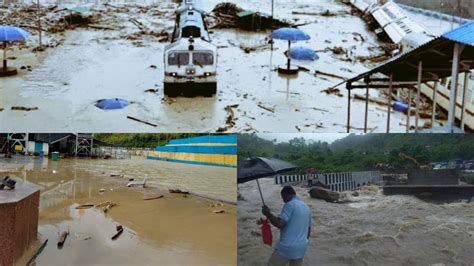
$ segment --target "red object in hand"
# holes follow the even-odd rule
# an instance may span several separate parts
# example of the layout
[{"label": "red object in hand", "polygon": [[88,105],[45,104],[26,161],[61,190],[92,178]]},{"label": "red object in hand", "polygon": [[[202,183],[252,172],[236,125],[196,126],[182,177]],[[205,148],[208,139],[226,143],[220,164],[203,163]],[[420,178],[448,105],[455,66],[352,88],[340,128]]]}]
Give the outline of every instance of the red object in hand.
[{"label": "red object in hand", "polygon": [[266,220],[262,220],[261,230],[263,242],[268,245],[271,246],[272,246],[272,233],[269,221],[268,219],[264,219]]}]

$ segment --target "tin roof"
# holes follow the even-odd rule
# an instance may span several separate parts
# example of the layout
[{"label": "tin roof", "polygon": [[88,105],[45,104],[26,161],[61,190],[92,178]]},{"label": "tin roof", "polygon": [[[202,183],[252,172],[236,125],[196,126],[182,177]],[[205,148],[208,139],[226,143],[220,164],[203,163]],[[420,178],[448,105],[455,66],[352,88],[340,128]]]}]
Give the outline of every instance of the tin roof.
[{"label": "tin roof", "polygon": [[474,20],[471,21],[453,30],[442,35],[444,38],[467,45],[472,46],[474,46]]},{"label": "tin roof", "polygon": [[[387,76],[393,74],[393,81],[416,81],[418,77],[418,62],[422,60],[423,68],[423,81],[434,80],[451,76],[452,58],[455,43],[460,43],[466,45],[460,56],[460,62],[467,61],[474,61],[474,20],[460,27],[446,33],[412,50],[402,54],[368,71],[347,80],[347,84],[377,73],[381,73]],[[464,66],[460,67],[460,72],[465,72],[474,66]]]}]

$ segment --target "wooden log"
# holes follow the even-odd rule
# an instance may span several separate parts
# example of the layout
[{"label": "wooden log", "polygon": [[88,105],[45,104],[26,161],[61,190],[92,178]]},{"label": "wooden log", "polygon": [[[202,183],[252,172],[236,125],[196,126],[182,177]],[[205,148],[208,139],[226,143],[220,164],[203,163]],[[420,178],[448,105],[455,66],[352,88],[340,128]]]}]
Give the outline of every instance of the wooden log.
[{"label": "wooden log", "polygon": [[[388,104],[386,100],[384,99],[369,97],[368,100],[370,102],[376,103],[380,105],[387,106]],[[354,99],[361,100],[365,101],[366,99],[366,95],[356,94],[354,94]]]},{"label": "wooden log", "polygon": [[149,122],[144,121],[134,117],[128,116],[127,117],[127,118],[135,121],[149,125],[155,127],[157,127],[157,125]]},{"label": "wooden log", "polygon": [[117,205],[117,204],[111,202],[103,209],[104,213],[106,213],[113,207]]},{"label": "wooden log", "polygon": [[11,110],[24,111],[28,111],[37,110],[40,108],[36,107],[29,107],[17,106],[13,106],[12,105]]},{"label": "wooden log", "polygon": [[160,196],[155,196],[147,198],[144,198],[144,200],[150,200],[159,199],[165,197],[162,195],[158,195]]},{"label": "wooden log", "polygon": [[64,231],[61,235],[59,239],[57,244],[58,248],[62,248],[66,240],[69,233],[66,231]]},{"label": "wooden log", "polygon": [[267,107],[260,104],[257,105],[257,106],[267,111],[274,113],[275,111],[273,108]]},{"label": "wooden log", "polygon": [[117,225],[117,233],[112,236],[111,239],[114,240],[118,239],[118,237],[122,234],[124,230],[122,226],[121,225]]},{"label": "wooden log", "polygon": [[109,201],[104,201],[106,202],[103,202],[99,204],[96,205],[97,208],[102,207],[100,206],[106,205],[110,203]]},{"label": "wooden log", "polygon": [[187,191],[183,191],[179,189],[171,189],[170,188],[169,193],[173,193],[184,194],[186,195],[190,193]]},{"label": "wooden log", "polygon": [[43,243],[30,259],[27,263],[26,265],[29,266],[34,264],[35,260],[41,253],[47,244],[48,243],[48,239],[46,239]]},{"label": "wooden log", "polygon": [[82,205],[76,206],[75,209],[86,209],[94,207],[94,205],[92,204],[84,204]]},{"label": "wooden log", "polygon": [[346,80],[347,78],[334,74],[326,72],[321,72],[323,71],[316,70],[315,73],[317,76],[318,74],[330,77],[337,78],[341,79]]},{"label": "wooden log", "polygon": [[129,21],[133,23],[135,25],[141,30],[145,30],[146,28],[143,24],[143,23],[134,18],[130,18]]}]

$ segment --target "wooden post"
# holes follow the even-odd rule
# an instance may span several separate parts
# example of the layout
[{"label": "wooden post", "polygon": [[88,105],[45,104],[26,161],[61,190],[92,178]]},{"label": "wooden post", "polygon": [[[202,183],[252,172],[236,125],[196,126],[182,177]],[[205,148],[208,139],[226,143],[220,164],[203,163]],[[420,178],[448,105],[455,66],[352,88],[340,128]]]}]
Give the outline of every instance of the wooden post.
[{"label": "wooden post", "polygon": [[419,132],[418,131],[419,115],[419,114],[421,91],[422,73],[422,61],[419,61],[418,68],[418,78],[417,85],[416,104],[416,108],[415,127],[415,133]]},{"label": "wooden post", "polygon": [[390,74],[389,87],[389,98],[387,112],[388,110],[387,117],[387,126],[386,133],[389,133],[390,131],[390,122],[391,114],[392,96],[392,88],[393,78],[393,74]]},{"label": "wooden post", "polygon": [[438,81],[435,81],[433,90],[432,103],[433,101],[432,108],[432,114],[431,123],[432,127],[434,126],[434,122],[436,117],[436,101],[437,91]]},{"label": "wooden post", "polygon": [[464,47],[459,44],[460,43],[456,43],[454,44],[453,55],[452,66],[451,81],[450,96],[449,98],[450,102],[448,112],[448,132],[452,133],[454,132],[455,120],[456,94],[456,90],[458,81],[459,67],[459,57],[461,52]]},{"label": "wooden post", "polygon": [[351,91],[349,88],[348,93],[348,99],[347,120],[347,133],[350,133],[350,120],[351,104]]},{"label": "wooden post", "polygon": [[410,127],[411,110],[412,94],[412,88],[409,88],[408,105],[407,116],[406,129],[406,133],[409,133]]},{"label": "wooden post", "polygon": [[365,108],[365,112],[364,129],[364,133],[367,133],[368,123],[368,114],[369,98],[369,88],[368,83],[366,83],[367,87],[366,86],[366,91]]},{"label": "wooden post", "polygon": [[465,121],[464,123],[465,118],[465,114],[466,110],[465,111],[466,105],[466,93],[469,81],[469,72],[465,72],[463,88],[462,108],[461,117],[461,128],[463,132],[465,129]]}]

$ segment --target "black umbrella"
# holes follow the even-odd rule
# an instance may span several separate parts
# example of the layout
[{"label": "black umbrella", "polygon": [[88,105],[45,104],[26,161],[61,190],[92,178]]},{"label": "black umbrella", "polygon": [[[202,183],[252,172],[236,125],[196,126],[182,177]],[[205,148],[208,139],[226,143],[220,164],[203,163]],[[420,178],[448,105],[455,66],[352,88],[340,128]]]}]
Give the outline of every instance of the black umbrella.
[{"label": "black umbrella", "polygon": [[298,167],[291,163],[282,160],[271,158],[256,157],[241,161],[238,163],[237,172],[237,183],[244,183],[252,180],[256,180],[261,198],[264,205],[264,202],[258,179],[264,177],[270,177],[280,173],[296,169]]}]

